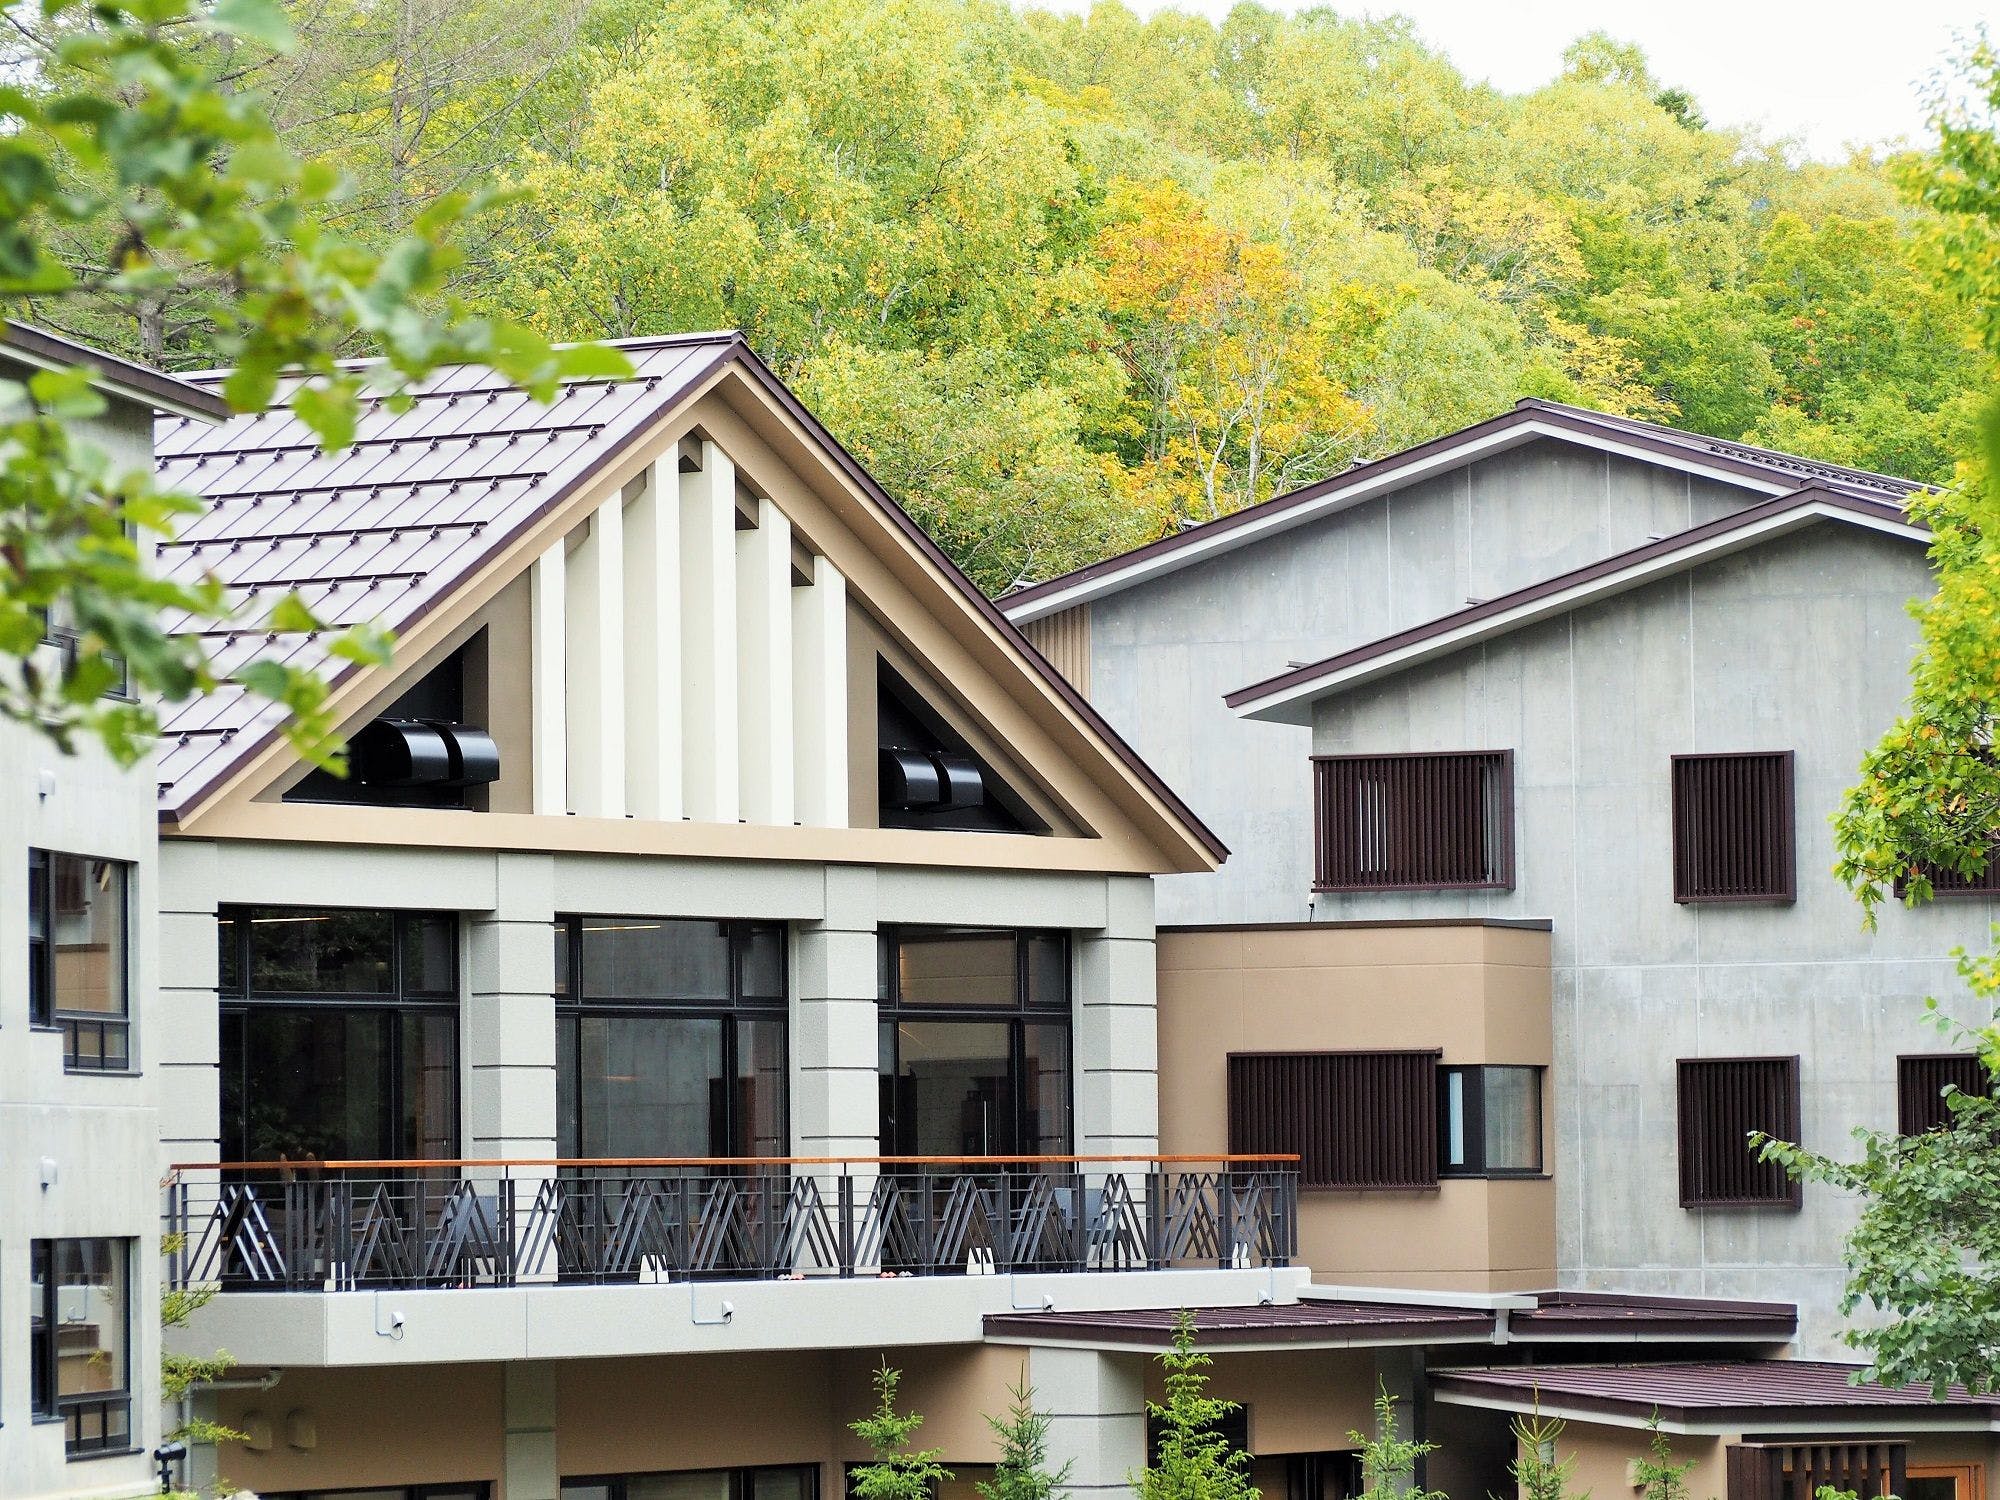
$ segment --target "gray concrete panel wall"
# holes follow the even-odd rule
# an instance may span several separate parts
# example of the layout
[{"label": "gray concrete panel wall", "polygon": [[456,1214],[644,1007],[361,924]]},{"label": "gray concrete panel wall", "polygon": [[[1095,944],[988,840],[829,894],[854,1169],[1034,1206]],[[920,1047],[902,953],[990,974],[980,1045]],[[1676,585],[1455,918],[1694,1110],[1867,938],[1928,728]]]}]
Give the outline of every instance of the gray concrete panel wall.
[{"label": "gray concrete panel wall", "polygon": [[[1841,1244],[1853,1207],[1828,1189],[1807,1187],[1802,1210],[1681,1210],[1676,1189],[1674,1063],[1680,1056],[1800,1055],[1805,1141],[1839,1152],[1855,1126],[1894,1127],[1896,1054],[1939,1050],[1942,1041],[1923,1020],[1922,997],[1953,994],[1952,946],[1981,943],[1997,911],[1985,900],[1886,911],[1876,932],[1863,931],[1858,907],[1830,873],[1834,855],[1829,817],[1870,742],[1901,708],[1916,634],[1904,604],[1930,587],[1921,547],[1829,522],[1319,705],[1312,746],[1320,752],[1511,748],[1515,751],[1517,882],[1512,892],[1320,896],[1322,919],[1476,914],[1553,919],[1559,1260],[1567,1282],[1583,1286],[1800,1301],[1805,1352],[1833,1355]],[[1784,750],[1795,752],[1798,900],[1789,906],[1680,906],[1672,900],[1669,757],[1683,751]]]},{"label": "gray concrete panel wall", "polygon": [[1297,809],[1308,792],[1305,730],[1238,720],[1223,705],[1224,694],[1300,661],[1314,660],[1548,577],[1751,503],[1759,496],[1710,480],[1553,440],[1543,440],[1411,485],[1272,538],[1178,570],[1089,605],[1092,701],[1228,844],[1232,855],[1219,876],[1167,876],[1158,886],[1161,923],[1303,919],[1310,881],[1309,832]]}]

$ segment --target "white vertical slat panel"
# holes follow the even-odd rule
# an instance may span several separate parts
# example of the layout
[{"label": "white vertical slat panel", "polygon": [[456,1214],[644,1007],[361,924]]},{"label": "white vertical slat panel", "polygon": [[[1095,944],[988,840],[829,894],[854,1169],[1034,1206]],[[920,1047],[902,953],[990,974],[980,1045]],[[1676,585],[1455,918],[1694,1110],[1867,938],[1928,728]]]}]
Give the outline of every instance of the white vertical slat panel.
[{"label": "white vertical slat panel", "polygon": [[625,787],[623,546],[622,497],[614,493],[593,513],[587,538],[568,558],[567,661],[569,688],[568,750],[571,811],[583,816],[623,817]]},{"label": "white vertical slat panel", "polygon": [[624,696],[626,810],[637,819],[678,820],[683,810],[681,679],[682,675],[679,448],[675,446],[650,467],[641,492],[627,508],[624,520],[624,595],[627,614]]},{"label": "white vertical slat panel", "polygon": [[736,533],[740,790],[742,817],[749,823],[787,826],[794,821],[791,530],[789,520],[769,497],[757,499],[757,526]]},{"label": "white vertical slat panel", "polygon": [[734,464],[716,442],[701,441],[701,471],[681,476],[681,598],[684,815],[697,821],[734,822],[739,818]]},{"label": "white vertical slat panel", "polygon": [[531,586],[531,744],[534,812],[560,815],[568,810],[566,759],[566,657],[565,546],[561,539],[535,560]]},{"label": "white vertical slat panel", "polygon": [[811,584],[791,590],[793,621],[794,765],[797,821],[808,826],[847,827],[848,765],[846,606],[844,576],[823,556],[813,557]]}]

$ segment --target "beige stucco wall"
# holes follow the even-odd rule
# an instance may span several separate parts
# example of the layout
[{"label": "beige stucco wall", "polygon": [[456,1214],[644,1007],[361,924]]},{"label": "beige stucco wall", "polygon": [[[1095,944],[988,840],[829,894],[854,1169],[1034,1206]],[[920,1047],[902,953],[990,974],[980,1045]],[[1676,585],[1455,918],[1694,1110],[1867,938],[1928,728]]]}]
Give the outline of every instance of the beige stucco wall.
[{"label": "beige stucco wall", "polygon": [[[1477,924],[1318,924],[1161,929],[1158,940],[1161,1149],[1171,1154],[1226,1150],[1228,1052],[1440,1048],[1444,1062],[1551,1066],[1549,932],[1544,928]],[[1545,1178],[1502,1180],[1457,1179],[1426,1192],[1305,1192],[1300,1209],[1300,1257],[1320,1281],[1430,1288],[1521,1289],[1555,1283],[1553,1182]],[[1544,1158],[1552,1161],[1550,1112],[1545,1091]]]}]

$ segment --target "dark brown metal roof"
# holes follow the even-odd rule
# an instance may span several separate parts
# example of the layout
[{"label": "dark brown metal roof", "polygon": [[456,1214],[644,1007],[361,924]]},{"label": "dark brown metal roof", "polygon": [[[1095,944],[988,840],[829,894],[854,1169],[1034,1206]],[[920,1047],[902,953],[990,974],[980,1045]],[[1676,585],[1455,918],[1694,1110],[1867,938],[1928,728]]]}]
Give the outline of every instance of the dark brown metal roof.
[{"label": "dark brown metal roof", "polygon": [[[283,405],[209,429],[185,418],[158,423],[155,460],[162,479],[211,502],[159,555],[168,576],[185,580],[212,572],[238,597],[277,596],[294,587],[330,626],[372,621],[402,632],[440,605],[517,536],[569,499],[725,364],[732,364],[770,396],[950,581],[969,607],[992,624],[1116,760],[1157,798],[1169,816],[1218,862],[1228,854],[1223,844],[732,331],[619,341],[635,368],[631,379],[572,381],[545,407],[483,368],[451,367],[420,383],[408,411],[394,412],[383,397],[366,395],[352,446],[326,456],[309,430]],[[279,733],[283,713],[262,701],[228,688],[169,709],[158,755],[161,816],[182,817]],[[226,630],[208,643],[219,674],[263,653],[344,679],[353,669],[330,658],[321,639]],[[217,384],[222,371],[198,379]]]},{"label": "dark brown metal roof", "polygon": [[1224,704],[1233,709],[1299,687],[1485,621],[1504,616],[1520,608],[1658,560],[1693,551],[1714,540],[1814,506],[1823,506],[1870,521],[1916,526],[1898,503],[1859,497],[1815,484],[1659,539],[1277,675],[1226,694]]},{"label": "dark brown metal roof", "polygon": [[1797,1310],[1794,1304],[1603,1293],[1561,1291],[1537,1293],[1535,1307],[1509,1312],[1509,1341],[1561,1338],[1568,1340],[1697,1337],[1708,1339],[1789,1340],[1797,1330]]},{"label": "dark brown metal roof", "polygon": [[1844,493],[1896,502],[1924,486],[1912,480],[1842,466],[1560,403],[1524,397],[1514,408],[1495,417],[1352,468],[1298,490],[1005,595],[1002,602],[1011,611],[1081,584],[1107,579],[1126,570],[1341,495],[1363,483],[1375,484],[1384,476],[1516,428],[1543,427],[1608,438],[1669,458],[1697,462],[1757,483],[1798,485],[1819,484]]},{"label": "dark brown metal roof", "polygon": [[[1496,1315],[1485,1309],[1379,1302],[1314,1300],[1282,1305],[1193,1309],[1198,1343],[1206,1347],[1251,1344],[1294,1343],[1327,1346],[1346,1344],[1421,1343],[1443,1340],[1482,1341],[1492,1336]],[[986,1337],[1126,1344],[1150,1348],[1168,1348],[1179,1313],[1175,1308],[1103,1311],[1006,1313],[985,1316]]]},{"label": "dark brown metal roof", "polygon": [[1984,1419],[2000,1413],[2000,1399],[1971,1395],[1955,1385],[1942,1403],[1933,1401],[1927,1386],[1892,1387],[1852,1381],[1856,1367],[1824,1362],[1773,1360],[1765,1361],[1597,1365],[1538,1365],[1470,1370],[1432,1370],[1431,1390],[1441,1398],[1454,1396],[1607,1414],[1644,1416],[1656,1410],[1667,1422],[1742,1418],[1754,1424],[1807,1417],[1949,1409]]},{"label": "dark brown metal roof", "polygon": [[178,414],[196,414],[217,422],[230,416],[229,407],[219,394],[193,382],[30,325],[14,322],[0,322],[0,346],[20,356],[24,361],[45,368],[81,367],[90,370],[100,383],[160,410]]}]

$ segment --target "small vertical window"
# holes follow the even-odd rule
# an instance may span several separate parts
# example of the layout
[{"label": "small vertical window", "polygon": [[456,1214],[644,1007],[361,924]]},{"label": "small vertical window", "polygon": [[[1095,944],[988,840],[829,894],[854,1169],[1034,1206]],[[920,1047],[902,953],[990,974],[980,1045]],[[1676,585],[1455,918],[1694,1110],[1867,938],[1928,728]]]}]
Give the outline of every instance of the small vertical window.
[{"label": "small vertical window", "polygon": [[122,1451],[131,1448],[129,1239],[62,1239],[31,1242],[31,1406],[37,1419],[63,1421],[66,1431],[66,1448],[71,1457]]},{"label": "small vertical window", "polygon": [[1677,1065],[1679,1172],[1681,1204],[1685,1207],[1796,1207],[1800,1201],[1798,1184],[1778,1161],[1762,1161],[1747,1140],[1752,1131],[1795,1143],[1799,1138],[1800,1104],[1799,1066],[1797,1057],[1763,1057],[1759,1058],[1681,1059]]},{"label": "small vertical window", "polygon": [[1674,901],[1684,904],[1739,902],[1787,903],[1795,900],[1793,764],[1792,751],[1726,754],[1678,755],[1671,760]]},{"label": "small vertical window", "polygon": [[1299,1185],[1310,1188],[1384,1189],[1432,1187],[1438,1178],[1438,1055],[1435,1051],[1230,1054],[1227,1058],[1229,1149],[1232,1154],[1298,1154]]},{"label": "small vertical window", "polygon": [[1969,1095],[1992,1094],[1995,1084],[1976,1054],[1950,1054],[1905,1055],[1897,1058],[1898,1132],[1910,1137],[1952,1127],[1952,1113],[1944,1093],[1949,1087]]},{"label": "small vertical window", "polygon": [[58,852],[31,849],[29,871],[29,939],[30,1019],[33,1024],[58,1028],[63,1032],[65,1067],[81,1071],[122,1071],[129,1067],[129,866],[120,862]]},{"label": "small vertical window", "polygon": [[1488,888],[1511,889],[1514,884],[1512,751],[1314,757],[1316,848],[1315,889],[1328,892]]},{"label": "small vertical window", "polygon": [[1440,1070],[1439,1095],[1440,1174],[1478,1178],[1542,1173],[1542,1069],[1529,1065],[1448,1066]]}]

